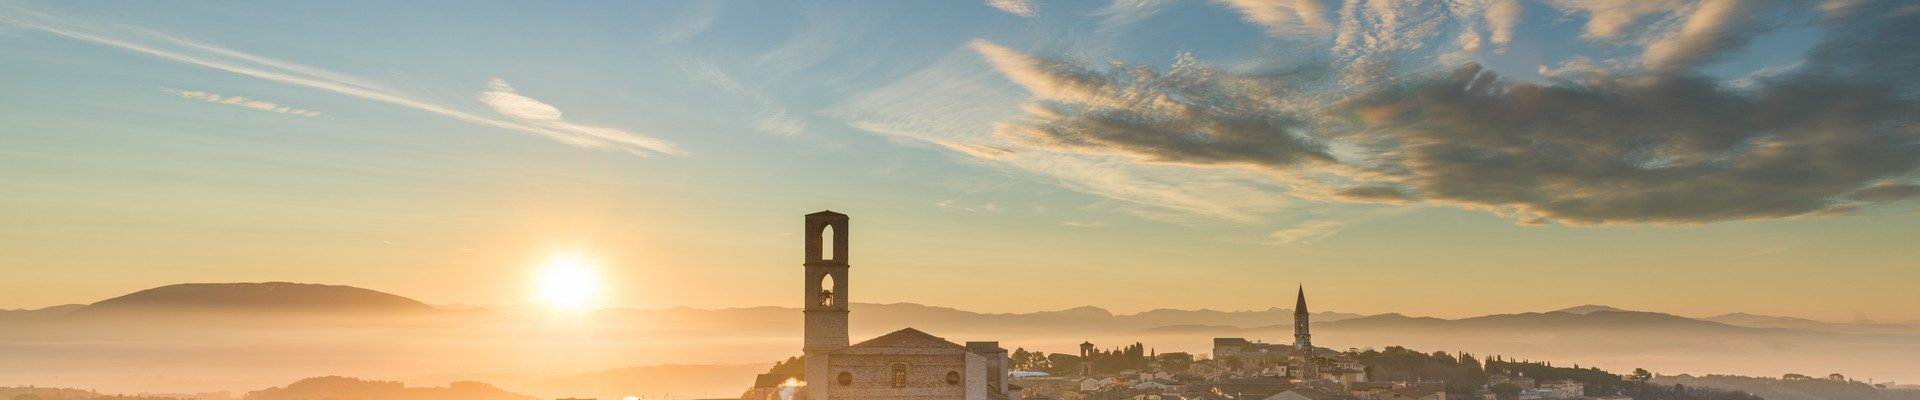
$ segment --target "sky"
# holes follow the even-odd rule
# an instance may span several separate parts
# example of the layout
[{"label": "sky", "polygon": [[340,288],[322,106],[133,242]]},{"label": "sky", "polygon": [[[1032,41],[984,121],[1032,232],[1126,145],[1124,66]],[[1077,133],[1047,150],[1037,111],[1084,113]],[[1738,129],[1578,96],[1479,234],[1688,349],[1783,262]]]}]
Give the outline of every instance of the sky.
[{"label": "sky", "polygon": [[565,259],[595,265],[606,308],[799,306],[802,214],[829,209],[851,215],[852,302],[910,302],[998,313],[1095,306],[1128,313],[1160,308],[1240,310],[1290,306],[1295,285],[1305,285],[1315,310],[1458,317],[1596,304],[1697,316],[1736,312],[1882,322],[1920,320],[1920,247],[1911,245],[1920,225],[1920,112],[1920,7],[1904,1],[1709,1],[993,0],[933,2],[143,2],[0,2],[0,276],[0,309],[84,303],[177,282],[287,281],[355,285],[440,304],[507,305],[533,302],[542,265]]}]

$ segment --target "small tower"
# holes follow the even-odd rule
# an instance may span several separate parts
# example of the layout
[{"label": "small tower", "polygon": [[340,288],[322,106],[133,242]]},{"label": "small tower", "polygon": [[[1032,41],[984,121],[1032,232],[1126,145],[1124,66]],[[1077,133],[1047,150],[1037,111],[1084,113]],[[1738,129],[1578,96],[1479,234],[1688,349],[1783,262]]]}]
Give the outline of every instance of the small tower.
[{"label": "small tower", "polygon": [[1295,348],[1301,350],[1312,351],[1313,347],[1310,340],[1309,321],[1309,313],[1304,295],[1304,288],[1302,284],[1297,295],[1296,306],[1294,312]]},{"label": "small tower", "polygon": [[804,301],[804,355],[809,357],[849,347],[848,305],[850,300],[848,294],[848,216],[829,210],[805,215],[805,275],[803,283]]},{"label": "small tower", "polygon": [[1086,377],[1090,377],[1094,376],[1093,353],[1095,345],[1089,342],[1084,342],[1079,345],[1080,351],[1081,376]]}]

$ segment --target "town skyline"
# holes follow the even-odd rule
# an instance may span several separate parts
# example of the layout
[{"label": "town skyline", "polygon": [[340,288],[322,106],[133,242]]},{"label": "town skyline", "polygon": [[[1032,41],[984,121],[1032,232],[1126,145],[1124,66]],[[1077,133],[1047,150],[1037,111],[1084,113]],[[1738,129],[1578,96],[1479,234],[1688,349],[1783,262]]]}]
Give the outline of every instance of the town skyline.
[{"label": "town skyline", "polygon": [[[454,347],[478,346],[503,355],[535,350],[540,364],[562,360],[577,369],[632,365],[637,348],[674,349],[668,359],[770,356],[794,351],[784,345],[804,344],[804,356],[783,360],[755,378],[741,398],[895,397],[908,392],[919,398],[1075,398],[1166,393],[1193,399],[1260,397],[1445,399],[1448,395],[1533,399],[1695,398],[1754,400],[1746,389],[1778,395],[1775,381],[1824,392],[1905,391],[1882,377],[1906,378],[1902,352],[1881,347],[1920,326],[1825,324],[1749,315],[1696,319],[1588,305],[1554,312],[1447,320],[1396,315],[1310,314],[1305,285],[1296,286],[1290,324],[1268,325],[1289,317],[1276,313],[1157,312],[1130,316],[1086,312],[954,315],[958,311],[899,304],[852,307],[850,255],[857,254],[847,214],[825,211],[807,214],[800,241],[805,262],[789,283],[804,289],[790,306],[727,310],[731,316],[686,309],[608,313],[558,307],[566,316],[514,310],[439,308],[399,296],[353,287],[278,282],[168,285],[78,307],[1,313],[0,335],[51,333],[135,341],[152,333],[199,332],[209,340],[260,357],[264,348],[297,353],[309,332],[388,335],[403,325],[414,340],[437,341],[435,332],[453,328],[470,338],[508,334],[531,322],[542,333],[507,341],[474,340]],[[155,376],[119,376],[145,367],[138,363],[71,373],[60,370],[0,371],[51,383],[153,387]],[[288,392],[350,393],[399,389],[403,383],[329,376],[301,380],[283,389]],[[547,387],[522,376],[509,385],[549,393],[612,392],[630,397],[641,384],[578,383]],[[997,341],[955,342],[914,327],[935,327],[944,332],[1012,334],[1012,350]],[[408,390],[424,395],[446,390],[512,398],[520,395],[472,382]],[[1075,336],[1137,341],[1106,349],[1082,340],[1077,357],[1045,350],[1070,346]],[[281,379],[287,372],[252,369],[208,382],[251,382]],[[1309,321],[1331,322],[1334,346],[1314,346]],[[1645,383],[1656,378],[1708,384],[1708,389],[1659,388],[1648,393]],[[108,360],[182,345],[150,343],[118,348]],[[363,374],[392,374],[370,358],[345,363]],[[805,311],[803,341],[777,337],[793,334],[789,315]],[[733,343],[725,353],[684,344],[692,338]],[[1810,365],[1848,370],[1817,379],[1795,372]],[[564,279],[542,281],[561,289],[578,289],[573,274],[556,274]],[[77,351],[59,361],[80,366],[99,356]],[[1721,371],[1743,375],[1665,375],[1661,371]],[[493,356],[452,357],[468,369]],[[1593,368],[1553,367],[1552,359],[1577,360]],[[856,344],[850,339],[893,330],[896,322],[910,325]],[[548,268],[564,272],[582,260],[564,259]],[[1419,348],[1474,349],[1428,353],[1408,350],[1408,343]],[[169,381],[162,390],[206,390]],[[230,399],[224,392],[192,395],[203,400]],[[248,393],[250,400],[284,390],[277,387]],[[387,343],[382,345],[420,352],[419,344]],[[1211,333],[1211,351],[1192,350]],[[1428,360],[1422,367],[1401,363],[1409,356]],[[276,332],[270,342],[256,343],[258,332]],[[410,360],[400,372],[430,368]],[[1747,351],[1740,355],[1724,353],[1730,342]],[[728,367],[702,364],[698,368],[714,374]],[[293,368],[342,368],[334,362]],[[1293,340],[1264,341],[1289,331]],[[1791,349],[1811,345],[1823,350],[1810,353]],[[224,368],[220,362],[187,369]],[[663,384],[684,389],[701,384]]]}]

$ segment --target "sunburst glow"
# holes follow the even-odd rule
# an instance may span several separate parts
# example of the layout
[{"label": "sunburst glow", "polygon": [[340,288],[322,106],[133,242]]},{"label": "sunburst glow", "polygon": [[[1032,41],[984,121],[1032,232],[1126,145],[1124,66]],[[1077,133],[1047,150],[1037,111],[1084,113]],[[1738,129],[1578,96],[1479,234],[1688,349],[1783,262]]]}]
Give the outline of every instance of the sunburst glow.
[{"label": "sunburst glow", "polygon": [[537,292],[539,300],[555,311],[574,313],[586,311],[594,306],[599,299],[603,285],[596,266],[576,254],[555,258],[542,266],[538,273]]}]

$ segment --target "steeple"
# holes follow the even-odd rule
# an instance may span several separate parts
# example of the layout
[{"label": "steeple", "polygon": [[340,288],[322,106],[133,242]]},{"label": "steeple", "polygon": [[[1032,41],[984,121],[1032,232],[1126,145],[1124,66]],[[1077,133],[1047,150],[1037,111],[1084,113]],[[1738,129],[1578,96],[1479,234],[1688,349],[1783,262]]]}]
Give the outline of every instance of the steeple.
[{"label": "steeple", "polygon": [[1296,315],[1305,315],[1309,314],[1306,301],[1304,295],[1304,287],[1301,285],[1298,292],[1296,306],[1294,311]]},{"label": "steeple", "polygon": [[1309,322],[1310,315],[1308,311],[1307,304],[1304,295],[1304,288],[1302,284],[1298,291],[1294,317],[1295,327],[1295,348],[1301,350],[1311,351],[1313,347],[1310,341]]}]

